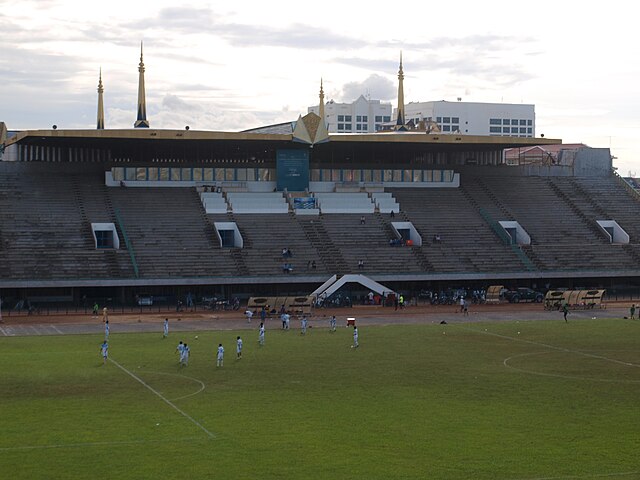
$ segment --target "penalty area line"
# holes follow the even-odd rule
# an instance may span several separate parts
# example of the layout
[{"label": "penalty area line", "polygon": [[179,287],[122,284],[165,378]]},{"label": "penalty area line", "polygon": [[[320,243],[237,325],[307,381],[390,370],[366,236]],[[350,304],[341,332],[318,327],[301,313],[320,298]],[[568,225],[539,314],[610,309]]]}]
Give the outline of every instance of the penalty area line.
[{"label": "penalty area line", "polygon": [[215,438],[215,434],[212,433],[196,420],[184,411],[177,406],[171,401],[165,397],[159,392],[152,387],[143,380],[111,358],[109,358],[109,361],[140,383],[167,404],[198,427],[204,432],[211,438]]}]

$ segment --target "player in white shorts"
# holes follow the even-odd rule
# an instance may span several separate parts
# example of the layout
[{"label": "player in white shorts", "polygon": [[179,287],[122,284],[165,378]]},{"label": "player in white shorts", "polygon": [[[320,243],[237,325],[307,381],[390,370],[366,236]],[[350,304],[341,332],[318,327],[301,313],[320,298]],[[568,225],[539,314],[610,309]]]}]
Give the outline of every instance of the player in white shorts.
[{"label": "player in white shorts", "polygon": [[301,320],[301,334],[306,334],[307,328],[307,324],[308,322],[306,316],[303,316]]},{"label": "player in white shorts", "polygon": [[243,342],[240,336],[238,336],[237,339],[237,345],[236,349],[237,355],[237,359],[241,359],[242,358],[242,354]]},{"label": "player in white shorts", "polygon": [[105,322],[105,340],[108,340],[109,335],[110,331],[109,322],[107,319]]},{"label": "player in white shorts", "polygon": [[336,318],[334,314],[330,319],[330,330],[331,332],[335,332],[336,330]]},{"label": "player in white shorts", "polygon": [[108,344],[106,340],[101,344],[101,353],[103,357],[103,364],[105,364],[107,363],[108,355]]},{"label": "player in white shorts", "polygon": [[167,338],[168,337],[169,329],[169,323],[168,318],[165,318],[163,328],[163,338]]},{"label": "player in white shorts", "polygon": [[260,324],[259,337],[259,343],[262,347],[264,345],[265,341],[265,332],[264,323],[262,323]]},{"label": "player in white shorts", "polygon": [[219,367],[223,366],[224,358],[224,348],[222,344],[219,344],[217,351],[217,367]]},{"label": "player in white shorts", "polygon": [[353,337],[353,343],[352,348],[356,348],[359,346],[358,339],[358,331],[356,326],[354,326]]},{"label": "player in white shorts", "polygon": [[181,358],[181,363],[183,366],[187,366],[188,364],[189,359],[190,349],[186,343],[184,343]]}]

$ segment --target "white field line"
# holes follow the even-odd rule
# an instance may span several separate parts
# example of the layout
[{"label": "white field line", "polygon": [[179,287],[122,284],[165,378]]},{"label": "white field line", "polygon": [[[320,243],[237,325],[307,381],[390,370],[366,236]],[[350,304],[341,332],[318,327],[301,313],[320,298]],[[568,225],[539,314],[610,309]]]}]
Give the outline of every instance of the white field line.
[{"label": "white field line", "polygon": [[640,474],[640,471],[634,471],[632,472],[623,472],[600,474],[573,475],[565,476],[543,477],[533,477],[529,478],[513,479],[514,480],[583,480],[603,478],[609,478],[630,476],[634,476]]},{"label": "white field line", "polygon": [[[4,447],[0,447],[0,452],[10,451],[29,450],[54,449],[73,448],[96,447],[110,446],[129,445],[154,444],[169,443],[176,443],[176,440],[135,440],[133,441],[118,441],[96,442],[73,443],[65,444],[41,445],[24,446]],[[194,438],[177,439],[178,443],[197,441],[200,439]]]},{"label": "white field line", "polygon": [[567,375],[547,373],[515,367],[510,364],[511,359],[551,353],[550,351],[546,350],[541,352],[532,352],[514,355],[503,360],[503,365],[508,368],[523,373],[540,376],[560,378],[575,380],[583,380],[600,382],[611,383],[628,383],[635,384],[640,383],[640,380],[621,380],[613,379],[593,378],[581,376]]},{"label": "white field line", "polygon": [[3,336],[12,336],[8,333],[7,332],[4,328],[0,326],[0,332],[1,332]]},{"label": "white field line", "polygon": [[199,384],[201,388],[195,392],[171,399],[171,401],[175,401],[191,397],[196,395],[200,393],[206,389],[205,384],[201,381],[195,378],[180,374],[160,372],[148,371],[142,371],[139,373],[147,373],[155,375],[174,376],[184,378],[190,380]]},{"label": "white field line", "polygon": [[56,332],[61,335],[63,335],[63,332],[56,327],[55,325],[51,325],[51,328]]},{"label": "white field line", "polygon": [[459,326],[455,326],[458,328],[469,331],[482,334],[494,336],[500,338],[547,348],[558,351],[580,355],[622,365],[636,367],[640,367],[640,364],[625,362],[600,355],[565,348],[543,343],[505,335],[503,335],[487,331],[483,331],[471,328]]},{"label": "white field line", "polygon": [[211,438],[215,438],[214,434],[208,430],[196,420],[174,404],[174,403],[165,397],[159,392],[145,382],[140,378],[130,371],[111,358],[109,358],[109,361],[116,365],[119,368],[144,386],[157,396],[168,405],[178,412],[198,427],[204,432]]}]

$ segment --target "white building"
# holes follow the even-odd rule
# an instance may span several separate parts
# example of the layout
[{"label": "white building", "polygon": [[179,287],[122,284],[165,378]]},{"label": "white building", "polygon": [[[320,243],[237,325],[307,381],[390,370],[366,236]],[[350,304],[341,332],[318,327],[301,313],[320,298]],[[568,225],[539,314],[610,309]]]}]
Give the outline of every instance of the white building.
[{"label": "white building", "polygon": [[[392,105],[389,103],[383,103],[379,100],[369,100],[361,95],[358,99],[351,103],[338,103],[331,100],[325,104],[325,120],[329,133],[373,133],[379,130],[382,123],[387,123],[391,121]],[[308,108],[308,113],[312,112],[319,115],[319,106],[316,105]]]},{"label": "white building", "polygon": [[518,137],[535,137],[535,106],[530,104],[513,104],[466,102],[430,101],[432,102],[412,102],[405,105],[405,123],[413,119],[416,124],[421,120],[431,120],[437,123],[443,133],[457,133],[469,135],[513,136]]}]

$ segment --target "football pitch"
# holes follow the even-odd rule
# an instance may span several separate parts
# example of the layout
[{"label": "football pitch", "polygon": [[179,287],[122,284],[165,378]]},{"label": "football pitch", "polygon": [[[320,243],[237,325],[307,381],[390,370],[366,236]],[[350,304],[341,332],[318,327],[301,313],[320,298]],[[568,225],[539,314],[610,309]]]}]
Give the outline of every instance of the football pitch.
[{"label": "football pitch", "polygon": [[[166,341],[159,333],[111,334],[108,363],[104,366],[100,354],[101,335],[0,337],[0,471],[5,479],[75,479],[98,478],[131,479],[194,478],[251,479],[470,479],[539,480],[547,479],[640,478],[640,322],[620,319],[564,321],[555,320],[484,323],[360,326],[360,348],[352,348],[352,330],[342,327],[332,334],[325,328],[311,328],[305,337],[297,330],[281,331],[274,322],[267,331],[265,347],[259,347],[257,330],[172,333]],[[175,348],[180,339],[192,348],[188,367],[179,367]],[[224,367],[216,368],[215,351],[220,342],[226,347]],[[244,337],[243,359],[235,360],[235,336]]]}]

